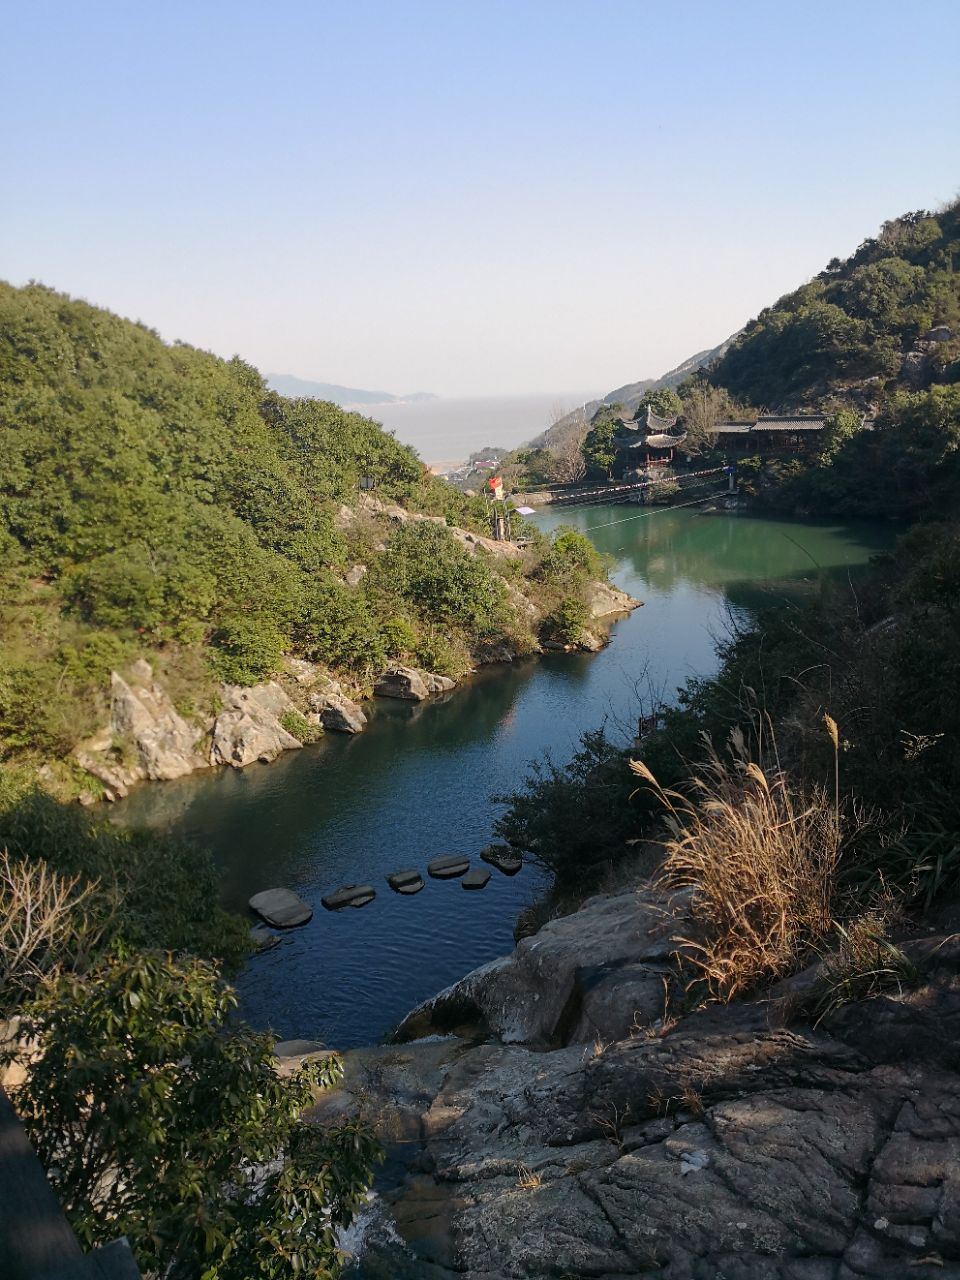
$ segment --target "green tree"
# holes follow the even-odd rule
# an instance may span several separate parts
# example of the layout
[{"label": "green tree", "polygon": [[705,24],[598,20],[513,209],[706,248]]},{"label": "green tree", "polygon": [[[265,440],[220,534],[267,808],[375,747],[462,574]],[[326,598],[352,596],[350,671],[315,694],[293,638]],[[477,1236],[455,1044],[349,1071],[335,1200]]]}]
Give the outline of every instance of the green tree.
[{"label": "green tree", "polygon": [[616,457],[613,441],[617,431],[617,424],[625,412],[623,405],[604,405],[596,412],[591,420],[591,426],[584,439],[582,451],[586,469],[586,478],[593,480],[607,480],[611,478]]},{"label": "green tree", "polygon": [[353,1122],[332,1131],[301,1121],[315,1088],[335,1084],[343,1070],[336,1058],[326,1058],[285,1080],[277,1076],[270,1037],[227,1022],[237,1000],[207,964],[194,958],[176,961],[161,953],[132,954],[118,950],[85,978],[61,977],[25,1012],[22,1031],[43,1046],[13,1101],[78,1238],[88,1247],[126,1234],[143,1270],[173,1280],[274,1280],[301,1275],[332,1278],[340,1270],[335,1231],[348,1224],[367,1189],[378,1150],[369,1133]]},{"label": "green tree", "polygon": [[669,418],[679,416],[683,411],[683,402],[677,391],[671,388],[661,388],[645,392],[638,404],[636,416],[640,417],[648,407],[656,415]]}]

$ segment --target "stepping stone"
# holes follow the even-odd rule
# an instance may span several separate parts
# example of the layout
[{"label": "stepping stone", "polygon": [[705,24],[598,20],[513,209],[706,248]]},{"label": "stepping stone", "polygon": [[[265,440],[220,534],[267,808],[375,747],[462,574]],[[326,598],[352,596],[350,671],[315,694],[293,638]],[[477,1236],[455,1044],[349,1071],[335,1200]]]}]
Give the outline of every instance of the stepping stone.
[{"label": "stepping stone", "polygon": [[362,907],[374,899],[376,895],[375,890],[371,884],[343,886],[332,893],[322,898],[321,903],[327,910],[334,911],[347,907]]},{"label": "stepping stone", "polygon": [[280,939],[278,935],[272,932],[263,924],[256,924],[250,930],[251,943],[256,953],[267,951],[280,944]]},{"label": "stepping stone", "polygon": [[321,1043],[313,1040],[301,1039],[292,1039],[274,1043],[274,1055],[279,1058],[299,1058],[325,1051],[325,1046]]},{"label": "stepping stone", "polygon": [[523,861],[520,854],[507,845],[490,845],[480,853],[480,858],[506,875],[511,876],[516,874],[522,869]]},{"label": "stepping stone", "polygon": [[312,918],[313,908],[288,889],[279,888],[264,891],[255,895],[249,899],[249,907],[260,916],[268,924],[276,928],[290,928],[305,924]]},{"label": "stepping stone", "polygon": [[484,888],[491,878],[491,872],[485,868],[475,868],[467,873],[463,878],[461,882],[463,889],[468,890],[479,890]]},{"label": "stepping stone", "polygon": [[405,895],[413,895],[424,888],[424,882],[420,873],[415,870],[407,870],[390,874],[386,877],[388,885],[397,893]]},{"label": "stepping stone", "polygon": [[455,878],[463,875],[468,871],[470,863],[468,858],[457,855],[451,855],[438,858],[431,861],[428,865],[427,871],[431,877],[441,879]]}]

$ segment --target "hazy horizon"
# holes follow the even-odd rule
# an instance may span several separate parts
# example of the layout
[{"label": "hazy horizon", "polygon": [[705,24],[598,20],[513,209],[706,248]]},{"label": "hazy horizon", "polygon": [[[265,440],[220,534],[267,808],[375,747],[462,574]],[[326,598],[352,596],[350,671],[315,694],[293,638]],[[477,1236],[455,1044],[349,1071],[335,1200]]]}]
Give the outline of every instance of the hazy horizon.
[{"label": "hazy horizon", "polygon": [[937,205],[956,194],[960,83],[954,65],[959,13],[953,0],[929,0],[911,21],[893,0],[820,1],[773,9],[757,0],[724,6],[693,0],[668,10],[621,0],[456,6],[421,0],[402,7],[366,0],[349,7],[305,0],[130,6],[118,0],[51,1],[8,11],[0,57],[0,96],[7,122],[0,208],[0,276],[20,285],[33,278],[147,324],[162,335],[303,378],[404,394],[415,388],[452,398],[543,394],[546,387],[613,386],[658,375],[731,334],[752,316],[905,211]]},{"label": "hazy horizon", "polygon": [[595,391],[569,395],[558,393],[532,393],[510,396],[439,397],[434,400],[358,405],[355,410],[380,422],[402,442],[416,449],[425,462],[431,465],[464,461],[473,452],[487,446],[512,449],[540,434],[560,415],[601,394]]}]

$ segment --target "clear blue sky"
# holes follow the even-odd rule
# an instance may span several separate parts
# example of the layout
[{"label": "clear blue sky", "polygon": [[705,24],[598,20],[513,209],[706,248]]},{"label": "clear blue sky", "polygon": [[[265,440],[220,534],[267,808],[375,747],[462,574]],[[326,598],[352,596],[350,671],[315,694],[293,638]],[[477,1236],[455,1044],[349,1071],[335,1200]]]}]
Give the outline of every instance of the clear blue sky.
[{"label": "clear blue sky", "polygon": [[320,0],[137,2],[6,0],[0,35],[0,276],[19,284],[32,277],[225,355],[239,352],[262,369],[387,390],[490,394],[599,388],[658,373],[729,334],[759,309],[853,247],[889,216],[949,200],[960,188],[960,2],[853,0],[615,2],[324,2]]}]

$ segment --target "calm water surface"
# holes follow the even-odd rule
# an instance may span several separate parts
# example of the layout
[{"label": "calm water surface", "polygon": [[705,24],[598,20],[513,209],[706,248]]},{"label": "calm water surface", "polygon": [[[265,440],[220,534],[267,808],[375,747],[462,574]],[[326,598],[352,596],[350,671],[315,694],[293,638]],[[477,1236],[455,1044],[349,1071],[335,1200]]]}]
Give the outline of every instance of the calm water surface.
[{"label": "calm water surface", "polygon": [[[530,865],[512,880],[495,873],[485,891],[468,893],[455,881],[432,881],[414,898],[394,895],[382,877],[448,852],[475,855],[491,840],[493,821],[502,808],[492,798],[518,786],[529,766],[545,749],[560,762],[573,754],[580,733],[608,718],[614,732],[626,733],[635,715],[637,678],[669,693],[690,676],[715,670],[714,640],[733,616],[740,617],[773,600],[816,590],[820,574],[843,577],[893,540],[887,528],[859,524],[814,525],[685,510],[638,513],[629,507],[586,507],[537,517],[543,528],[575,524],[615,559],[612,580],[646,604],[615,626],[611,645],[599,655],[550,656],[509,667],[489,668],[445,699],[418,706],[377,701],[370,730],[358,737],[330,734],[316,745],[240,772],[227,769],[139,789],[115,811],[118,820],[172,829],[211,846],[221,869],[226,905],[242,910],[251,893],[287,884],[316,907],[311,924],[283,935],[278,948],[250,960],[237,983],[246,1019],[283,1037],[316,1038],[340,1047],[376,1042],[415,1004],[483,962],[510,950],[516,914],[545,888],[544,878]],[[319,897],[342,883],[376,883],[377,900],[365,909],[327,913]]]}]

